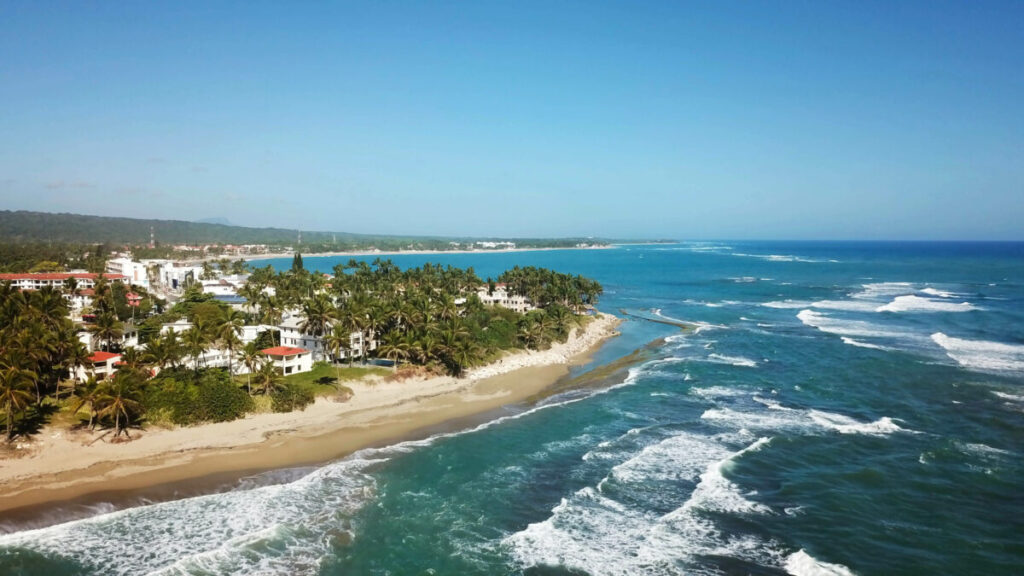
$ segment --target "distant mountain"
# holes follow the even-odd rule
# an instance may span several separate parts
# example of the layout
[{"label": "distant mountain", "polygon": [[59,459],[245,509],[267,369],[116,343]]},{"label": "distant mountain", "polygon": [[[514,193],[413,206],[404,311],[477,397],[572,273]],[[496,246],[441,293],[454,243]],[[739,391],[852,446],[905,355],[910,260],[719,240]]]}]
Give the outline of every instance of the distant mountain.
[{"label": "distant mountain", "polygon": [[201,219],[194,221],[198,223],[217,224],[229,226],[233,224],[225,217],[220,216],[218,217],[214,217]]},{"label": "distant mountain", "polygon": [[[228,225],[225,218],[213,218],[224,222],[193,222],[173,220],[140,219],[60,213],[51,213],[24,211],[0,211],[0,241],[17,243],[42,242],[91,244],[97,243],[141,245],[149,242],[151,229],[158,244],[265,244],[279,246],[296,246],[298,239],[296,229],[258,228]],[[598,244],[605,242],[591,238],[570,238],[552,239],[391,236],[302,230],[302,248],[303,252],[376,248],[381,250],[426,249],[444,250],[453,248],[452,243],[464,244],[469,242],[512,240],[519,247],[571,247],[579,243]]]}]

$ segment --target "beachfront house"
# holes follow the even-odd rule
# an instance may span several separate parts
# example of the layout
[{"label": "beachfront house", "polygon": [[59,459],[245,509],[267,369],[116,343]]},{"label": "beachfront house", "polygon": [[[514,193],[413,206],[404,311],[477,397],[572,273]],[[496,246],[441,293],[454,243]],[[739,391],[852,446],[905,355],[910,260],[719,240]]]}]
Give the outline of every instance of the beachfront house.
[{"label": "beachfront house", "polygon": [[[280,333],[280,341],[282,345],[302,347],[310,351],[314,361],[329,361],[329,352],[325,349],[324,338],[303,332],[300,327],[304,319],[300,312],[290,312],[285,314],[279,327]],[[341,350],[338,356],[339,360],[353,359],[359,356],[364,348],[364,336],[362,332],[356,331],[349,335],[348,350]],[[370,351],[377,349],[377,342],[368,338],[365,342],[365,350]]]},{"label": "beachfront house", "polygon": [[496,284],[492,293],[486,284],[478,290],[477,294],[482,303],[486,305],[496,305],[511,309],[520,313],[525,313],[536,308],[528,297],[514,294],[509,290],[505,284]]},{"label": "beachfront house", "polygon": [[113,374],[116,370],[116,364],[122,359],[120,354],[101,351],[95,351],[87,360],[83,366],[76,367],[74,375],[78,381],[83,381],[87,380],[90,374],[95,376],[97,380],[102,380]]},{"label": "beachfront house", "polygon": [[281,370],[282,374],[287,375],[305,372],[312,370],[313,361],[311,351],[302,348],[287,346],[277,346],[261,350],[268,357],[275,367]]}]

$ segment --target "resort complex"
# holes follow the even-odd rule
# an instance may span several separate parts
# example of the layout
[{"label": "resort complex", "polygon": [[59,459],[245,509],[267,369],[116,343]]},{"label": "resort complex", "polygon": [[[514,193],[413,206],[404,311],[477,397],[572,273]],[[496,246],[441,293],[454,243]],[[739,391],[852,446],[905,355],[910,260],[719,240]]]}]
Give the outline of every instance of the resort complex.
[{"label": "resort complex", "polygon": [[[125,253],[106,261],[107,273],[61,272],[6,274],[0,277],[3,388],[4,430],[8,438],[28,438],[54,417],[70,426],[109,427],[117,437],[137,426],[231,420],[260,409],[286,411],[306,405],[325,392],[342,393],[346,376],[359,377],[370,367],[381,375],[461,375],[473,367],[499,360],[507,350],[548,348],[585,325],[603,288],[593,280],[537,268],[513,268],[496,279],[481,280],[471,270],[429,265],[403,270],[386,260],[346,262],[329,273],[307,271],[296,254],[291,270],[278,272],[269,267],[252,269],[242,261],[206,261],[195,263],[135,259]],[[316,371],[316,387],[293,378]]]}]

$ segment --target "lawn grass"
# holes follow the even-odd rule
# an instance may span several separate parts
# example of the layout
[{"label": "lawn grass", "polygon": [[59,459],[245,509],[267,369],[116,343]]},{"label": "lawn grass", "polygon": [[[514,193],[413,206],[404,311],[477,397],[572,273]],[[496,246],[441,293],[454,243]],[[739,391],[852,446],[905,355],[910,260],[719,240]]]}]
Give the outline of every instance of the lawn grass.
[{"label": "lawn grass", "polygon": [[363,366],[336,366],[323,362],[317,362],[311,371],[302,373],[285,376],[285,381],[289,384],[311,389],[316,396],[330,396],[349,389],[342,382],[359,380],[367,376],[373,375],[386,376],[390,371],[379,367]]}]

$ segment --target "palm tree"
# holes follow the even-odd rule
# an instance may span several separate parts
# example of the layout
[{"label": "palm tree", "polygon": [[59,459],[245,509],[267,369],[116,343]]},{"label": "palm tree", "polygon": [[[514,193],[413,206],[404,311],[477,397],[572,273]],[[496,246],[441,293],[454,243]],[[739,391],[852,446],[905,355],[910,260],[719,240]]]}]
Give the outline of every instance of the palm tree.
[{"label": "palm tree", "polygon": [[378,353],[382,354],[387,358],[392,360],[394,364],[394,370],[397,371],[401,359],[409,357],[410,351],[409,342],[397,333],[391,333],[385,342],[378,348]]},{"label": "palm tree", "polygon": [[247,369],[247,387],[250,397],[252,394],[252,375],[261,365],[265,357],[257,345],[255,340],[244,345],[238,352],[238,359]]},{"label": "palm tree", "polygon": [[183,337],[183,342],[189,354],[193,359],[195,372],[198,373],[199,367],[199,361],[209,342],[209,338],[198,318],[192,328],[184,332]]},{"label": "palm tree", "polygon": [[[283,314],[279,300],[274,296],[266,295],[262,299],[260,306],[262,321],[268,325],[277,326],[281,323]],[[277,345],[280,345],[280,337],[279,335]]]},{"label": "palm tree", "polygon": [[350,348],[351,344],[351,332],[347,331],[341,324],[334,324],[331,331],[324,339],[324,344],[325,350],[329,353],[336,368],[338,380],[341,380],[340,368],[337,362],[338,357],[343,350],[348,352],[351,360]]},{"label": "palm tree", "polygon": [[89,428],[93,429],[95,420],[97,404],[100,396],[100,389],[99,384],[94,375],[90,374],[88,378],[82,383],[76,386],[72,394],[79,399],[72,411],[72,415],[77,414],[81,409],[87,405],[89,406]]},{"label": "palm tree", "polygon": [[270,361],[266,361],[261,365],[256,374],[258,386],[262,389],[263,394],[270,395],[282,387],[284,379],[277,367]]},{"label": "palm tree", "polygon": [[97,316],[95,324],[89,327],[89,330],[93,335],[95,339],[101,342],[105,342],[107,351],[110,351],[113,339],[120,338],[123,334],[123,325],[112,312],[106,311]]},{"label": "palm tree", "polygon": [[326,295],[319,294],[306,302],[303,310],[304,318],[299,327],[300,331],[318,338],[321,337],[329,331],[332,323],[338,316],[337,310],[334,305]]},{"label": "palm tree", "polygon": [[100,387],[98,403],[100,417],[107,417],[114,416],[115,436],[116,439],[123,431],[127,437],[127,428],[130,424],[134,416],[142,412],[140,385],[139,377],[133,373],[124,373],[106,380]]},{"label": "palm tree", "polygon": [[228,362],[229,374],[233,374],[233,370],[232,361],[235,349],[242,343],[239,337],[242,333],[245,323],[243,315],[239,312],[235,310],[228,310],[220,323],[214,329],[216,339],[220,344],[222,348],[228,350]]},{"label": "palm tree", "polygon": [[14,435],[14,411],[22,411],[26,409],[32,398],[31,389],[37,378],[35,373],[5,362],[0,368],[0,403],[4,408],[6,416],[6,423],[7,437],[10,442]]}]

